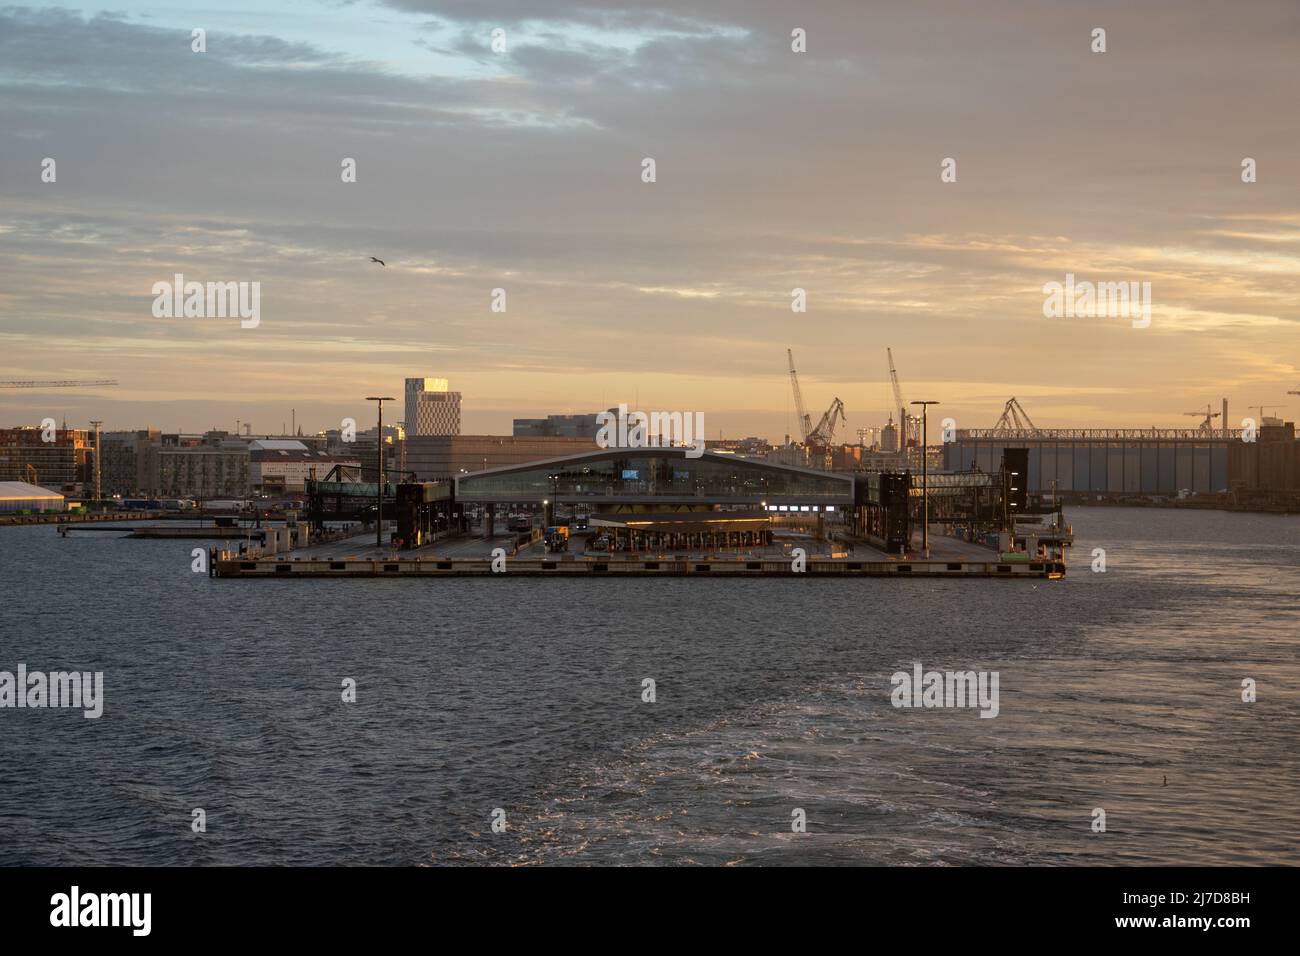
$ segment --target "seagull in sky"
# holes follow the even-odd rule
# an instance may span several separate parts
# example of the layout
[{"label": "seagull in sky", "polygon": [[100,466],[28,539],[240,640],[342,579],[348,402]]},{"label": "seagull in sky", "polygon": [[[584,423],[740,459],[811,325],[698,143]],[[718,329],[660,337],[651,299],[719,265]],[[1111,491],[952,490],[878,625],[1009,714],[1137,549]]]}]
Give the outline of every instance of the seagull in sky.
[{"label": "seagull in sky", "polygon": [[370,258],[370,262],[374,262],[386,267],[386,263],[382,260],[372,256]]}]

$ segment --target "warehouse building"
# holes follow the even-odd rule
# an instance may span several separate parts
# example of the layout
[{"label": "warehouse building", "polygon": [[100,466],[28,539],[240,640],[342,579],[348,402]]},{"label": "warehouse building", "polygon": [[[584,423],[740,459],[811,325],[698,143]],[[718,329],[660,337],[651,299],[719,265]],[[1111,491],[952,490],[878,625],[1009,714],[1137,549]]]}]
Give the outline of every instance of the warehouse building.
[{"label": "warehouse building", "polygon": [[1038,429],[1009,434],[1004,430],[956,430],[955,440],[943,445],[943,469],[949,471],[996,471],[1005,448],[1028,449],[1027,490],[1037,493],[1070,493],[1110,497],[1224,493],[1236,488],[1288,491],[1300,488],[1300,444],[1296,441],[1294,423],[1266,417],[1256,435],[1248,436],[1240,430],[1160,429]]},{"label": "warehouse building", "polygon": [[253,441],[249,445],[250,480],[253,490],[265,494],[303,491],[306,480],[323,479],[336,465],[360,469],[362,460],[357,456],[334,456],[324,450],[310,449],[302,442],[295,440],[266,439]]},{"label": "warehouse building", "polygon": [[0,481],[0,512],[9,514],[26,511],[37,513],[48,511],[64,512],[65,508],[65,499],[63,495],[35,485],[16,481]]},{"label": "warehouse building", "polygon": [[944,470],[994,472],[1005,448],[1028,449],[1028,490],[1036,493],[1077,492],[1108,496],[1131,495],[1175,495],[1184,490],[1201,494],[1228,490],[1228,446],[1237,439],[1210,436],[1191,430],[1123,430],[1083,429],[1075,430],[1044,430],[1032,437],[1011,437],[958,429],[955,441],[944,445]]}]

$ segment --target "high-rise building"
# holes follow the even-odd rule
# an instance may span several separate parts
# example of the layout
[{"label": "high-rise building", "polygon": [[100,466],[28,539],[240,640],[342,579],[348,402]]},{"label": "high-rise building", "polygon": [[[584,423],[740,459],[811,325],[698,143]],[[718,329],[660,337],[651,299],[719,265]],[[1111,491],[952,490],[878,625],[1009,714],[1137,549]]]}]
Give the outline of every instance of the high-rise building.
[{"label": "high-rise building", "polygon": [[461,421],[460,414],[461,393],[448,390],[448,379],[434,378],[406,378],[405,383],[405,431],[408,436],[455,436],[460,434]]},{"label": "high-rise building", "polygon": [[101,436],[102,455],[101,480],[102,492],[107,495],[133,496],[150,484],[147,468],[148,461],[147,450],[150,446],[161,443],[161,432],[156,429],[149,428],[133,431],[104,431]]},{"label": "high-rise building", "polygon": [[899,428],[893,421],[891,415],[887,424],[882,428],[879,446],[879,451],[887,453],[895,453],[901,450]]},{"label": "high-rise building", "polygon": [[87,461],[93,459],[93,439],[89,431],[81,429],[52,428],[46,429],[36,426],[21,426],[14,428],[0,429],[0,480],[25,482],[56,490],[62,490],[85,480]]}]

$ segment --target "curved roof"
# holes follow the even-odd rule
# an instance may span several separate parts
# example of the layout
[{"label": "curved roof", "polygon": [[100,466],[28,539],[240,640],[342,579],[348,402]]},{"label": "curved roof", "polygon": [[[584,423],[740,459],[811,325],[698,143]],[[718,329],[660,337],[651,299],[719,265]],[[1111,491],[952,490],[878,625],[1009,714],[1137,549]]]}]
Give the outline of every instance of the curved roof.
[{"label": "curved roof", "polygon": [[853,476],[804,467],[779,464],[763,460],[705,451],[692,457],[688,454],[694,449],[675,446],[649,446],[633,448],[608,448],[577,454],[495,467],[470,473],[462,477],[467,478],[529,470],[552,465],[650,456],[680,459],[688,461],[709,461],[731,466],[742,465],[748,468],[785,473],[797,473],[820,478],[828,478],[851,483]]},{"label": "curved roof", "polygon": [[608,448],[574,455],[498,467],[456,477],[456,500],[494,502],[530,502],[554,498],[564,502],[715,503],[852,503],[854,494],[853,476],[707,452],[697,453],[687,447]]}]

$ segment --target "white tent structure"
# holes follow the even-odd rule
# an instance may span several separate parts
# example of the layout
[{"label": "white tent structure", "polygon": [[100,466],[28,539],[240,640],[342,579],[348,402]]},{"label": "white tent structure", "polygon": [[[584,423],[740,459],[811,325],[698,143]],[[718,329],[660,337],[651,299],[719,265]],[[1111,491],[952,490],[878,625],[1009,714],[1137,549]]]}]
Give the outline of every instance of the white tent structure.
[{"label": "white tent structure", "polygon": [[63,495],[35,485],[14,481],[2,481],[0,485],[0,513],[12,513],[26,510],[37,512],[48,510],[65,511],[65,499]]}]

